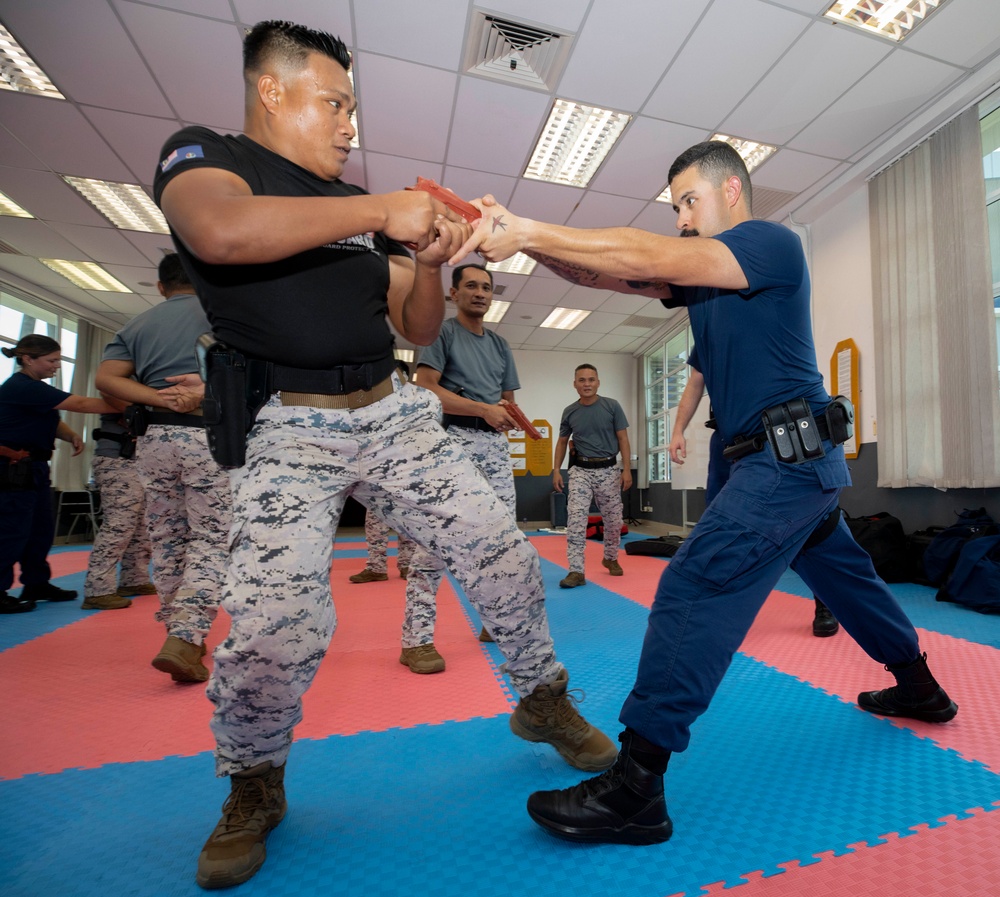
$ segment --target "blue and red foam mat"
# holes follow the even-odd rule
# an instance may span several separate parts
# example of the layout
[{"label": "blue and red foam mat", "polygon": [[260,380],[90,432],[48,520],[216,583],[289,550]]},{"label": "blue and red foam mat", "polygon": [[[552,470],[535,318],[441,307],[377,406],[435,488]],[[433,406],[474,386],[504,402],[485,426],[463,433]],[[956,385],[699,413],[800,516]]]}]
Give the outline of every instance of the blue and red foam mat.
[{"label": "blue and red foam mat", "polygon": [[[268,860],[256,877],[230,894],[288,897],[433,894],[437,897],[505,897],[520,894],[657,897],[733,894],[743,897],[954,897],[1000,895],[1000,620],[934,602],[931,588],[892,586],[915,623],[933,670],[962,708],[954,722],[941,726],[877,718],[856,709],[856,692],[892,683],[888,673],[864,655],[845,633],[819,640],[811,635],[812,602],[795,574],[786,574],[763,608],[708,712],[695,724],[690,750],[672,757],[665,782],[676,833],[667,844],[647,847],[578,845],[551,838],[527,817],[524,803],[530,791],[570,786],[583,778],[547,746],[527,744],[510,734],[507,719],[516,699],[499,669],[502,659],[495,646],[478,643],[479,619],[454,584],[446,581],[439,596],[436,644],[448,663],[444,674],[417,676],[397,662],[405,583],[392,575],[386,583],[350,584],[347,577],[363,567],[364,543],[341,540],[331,574],[340,627],[309,694],[285,776],[290,811],[268,840]],[[6,897],[151,897],[203,894],[193,880],[198,851],[217,821],[229,782],[214,777],[205,687],[176,685],[148,665],[164,637],[153,617],[158,599],[149,595],[120,611],[82,612],[78,602],[40,606],[35,613],[0,618],[0,686],[3,692],[0,749],[0,893]],[[565,573],[565,537],[538,535],[552,633],[588,719],[615,737],[618,709],[632,683],[649,603],[666,559],[623,555],[624,576],[612,578],[600,565],[601,545],[587,543],[587,586],[561,591],[557,582]],[[88,552],[76,547],[51,557],[58,584],[81,590]],[[229,622],[220,613],[208,646],[221,642]]]}]

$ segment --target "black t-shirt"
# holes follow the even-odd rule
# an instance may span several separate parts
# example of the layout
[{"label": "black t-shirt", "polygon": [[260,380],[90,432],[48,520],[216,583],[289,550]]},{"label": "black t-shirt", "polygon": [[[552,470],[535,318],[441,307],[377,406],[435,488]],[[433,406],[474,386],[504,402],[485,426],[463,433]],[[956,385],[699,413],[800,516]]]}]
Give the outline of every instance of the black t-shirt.
[{"label": "black t-shirt", "polygon": [[[378,360],[391,354],[393,338],[386,321],[390,255],[408,255],[404,246],[380,233],[366,233],[309,250],[280,261],[255,265],[213,265],[200,261],[174,234],[174,243],[191,278],[217,339],[249,355],[298,368],[319,369]],[[344,197],[366,193],[361,188],[338,181],[327,182],[246,137],[222,136],[202,127],[190,127],[177,132],[165,143],[154,183],[154,197],[159,204],[165,186],[176,175],[195,167],[220,168],[243,178],[255,195]]]}]

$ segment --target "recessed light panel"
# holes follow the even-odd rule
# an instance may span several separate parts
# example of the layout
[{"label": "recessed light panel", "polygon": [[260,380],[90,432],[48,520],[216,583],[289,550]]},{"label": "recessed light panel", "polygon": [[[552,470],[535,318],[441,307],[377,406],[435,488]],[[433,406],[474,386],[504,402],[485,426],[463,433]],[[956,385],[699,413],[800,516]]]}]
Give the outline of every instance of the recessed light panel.
[{"label": "recessed light panel", "polygon": [[169,229],[166,220],[154,202],[139,185],[103,181],[95,179],[67,176],[63,176],[64,180],[73,187],[113,224],[119,228],[152,233],[169,234]]},{"label": "recessed light panel", "polygon": [[491,262],[484,266],[491,272],[517,274],[526,276],[531,274],[537,264],[536,260],[520,252],[503,261],[495,263]]},{"label": "recessed light panel", "polygon": [[580,187],[586,187],[631,119],[630,115],[580,104],[562,99],[556,99],[550,116],[524,173],[526,178]]},{"label": "recessed light panel", "polygon": [[849,2],[842,0],[833,4],[824,15],[832,20],[853,26],[893,41],[901,41],[919,24],[945,2],[945,0],[861,0],[861,2]]},{"label": "recessed light panel", "polygon": [[0,24],[0,89],[4,89],[36,95],[65,99],[64,95],[58,90],[48,77],[5,28]]},{"label": "recessed light panel", "polygon": [[564,330],[574,330],[584,319],[590,315],[590,310],[575,309],[558,307],[553,310],[541,324],[541,328],[546,328]]},{"label": "recessed light panel", "polygon": [[24,209],[4,194],[0,192],[0,215],[24,218],[33,218],[35,217]]},{"label": "recessed light panel", "polygon": [[500,323],[512,303],[508,301],[493,299],[490,308],[483,320],[488,323]]},{"label": "recessed light panel", "polygon": [[89,290],[131,293],[131,290],[98,265],[94,263],[55,259],[39,258],[40,262],[81,288]]}]

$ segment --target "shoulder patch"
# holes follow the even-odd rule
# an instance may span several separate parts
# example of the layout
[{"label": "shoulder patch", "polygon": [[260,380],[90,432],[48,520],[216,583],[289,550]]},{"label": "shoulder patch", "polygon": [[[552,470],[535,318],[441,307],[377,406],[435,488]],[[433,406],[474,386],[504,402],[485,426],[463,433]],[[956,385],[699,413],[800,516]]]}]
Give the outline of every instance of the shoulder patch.
[{"label": "shoulder patch", "polygon": [[190,145],[173,150],[160,164],[161,172],[166,172],[177,163],[194,158],[204,158],[204,153],[202,145]]}]

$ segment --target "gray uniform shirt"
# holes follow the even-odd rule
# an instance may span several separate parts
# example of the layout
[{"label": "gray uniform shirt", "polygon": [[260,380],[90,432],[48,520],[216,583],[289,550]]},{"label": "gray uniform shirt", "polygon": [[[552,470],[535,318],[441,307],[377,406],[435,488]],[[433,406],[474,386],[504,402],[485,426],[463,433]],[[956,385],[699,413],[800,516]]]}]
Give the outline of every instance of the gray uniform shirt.
[{"label": "gray uniform shirt", "polygon": [[136,371],[136,380],[157,390],[172,385],[164,378],[198,371],[194,345],[200,335],[212,329],[197,297],[192,294],[178,294],[135,317],[119,331],[105,349],[103,360],[133,361]]},{"label": "gray uniform shirt", "polygon": [[487,329],[482,336],[471,333],[454,318],[445,321],[436,340],[421,352],[418,364],[428,366],[441,373],[440,385],[454,393],[461,387],[466,398],[490,404],[498,403],[504,391],[519,389],[520,385],[511,350],[506,340]]},{"label": "gray uniform shirt", "polygon": [[628,428],[627,418],[619,403],[614,399],[598,396],[597,401],[590,405],[583,405],[578,401],[569,406],[563,411],[559,433],[560,437],[572,437],[577,455],[583,457],[601,458],[616,456],[619,452],[617,432]]}]

